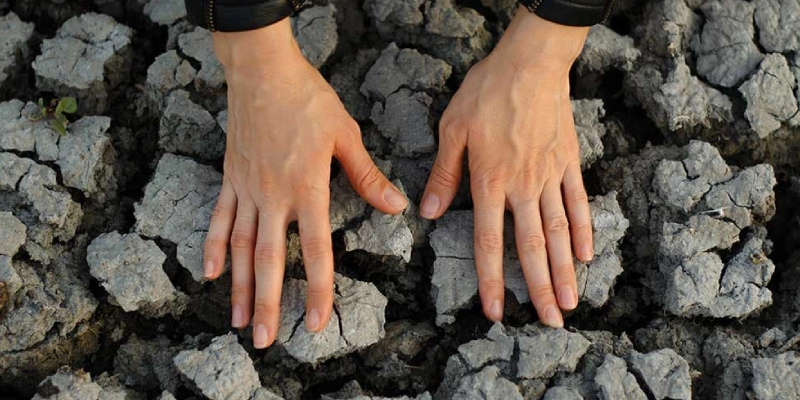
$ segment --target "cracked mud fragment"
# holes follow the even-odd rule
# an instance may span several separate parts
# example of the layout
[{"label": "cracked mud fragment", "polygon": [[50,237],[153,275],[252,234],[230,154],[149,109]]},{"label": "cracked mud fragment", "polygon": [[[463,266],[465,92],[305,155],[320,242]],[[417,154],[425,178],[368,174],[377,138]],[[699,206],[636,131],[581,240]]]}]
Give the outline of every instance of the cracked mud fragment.
[{"label": "cracked mud fragment", "polygon": [[321,67],[335,50],[338,40],[337,28],[335,15],[337,10],[332,3],[325,6],[316,6],[305,9],[295,16],[291,18],[291,27],[302,53],[313,67],[317,68]]},{"label": "cracked mud fragment", "polygon": [[633,400],[646,400],[647,396],[642,390],[633,374],[628,371],[626,362],[623,359],[607,353],[602,364],[597,370],[594,380],[599,392],[598,397],[602,400],[626,399]]},{"label": "cracked mud fragment", "polygon": [[196,163],[191,159],[166,153],[161,159],[151,180],[145,188],[144,196],[140,202],[135,204],[136,232],[143,236],[151,238],[160,237],[178,245],[181,250],[183,265],[187,270],[196,272],[199,267],[190,263],[202,259],[202,247],[197,245],[197,232],[205,232],[221,186],[222,176],[211,167]]},{"label": "cracked mud fragment", "polygon": [[384,39],[395,41],[402,45],[420,46],[437,58],[444,60],[458,72],[466,72],[471,65],[487,54],[492,35],[486,30],[484,17],[474,10],[457,6],[453,0],[413,0],[409,2],[398,2],[390,0],[368,0],[363,5],[364,11],[373,21],[378,32]]},{"label": "cracked mud fragment", "polygon": [[96,381],[92,380],[90,374],[81,370],[73,372],[68,368],[64,368],[57,373],[48,377],[38,385],[37,392],[33,398],[34,400],[69,400],[73,399],[88,400],[122,400],[135,398],[139,398],[143,395],[129,390],[114,382],[106,376],[102,376]]},{"label": "cracked mud fragment", "polygon": [[590,30],[581,54],[576,62],[579,75],[589,71],[595,71],[604,72],[612,68],[616,68],[625,71],[631,71],[642,53],[634,46],[634,40],[628,36],[621,36],[609,28],[603,25],[595,25]]},{"label": "cracked mud fragment", "polygon": [[61,96],[72,96],[77,98],[79,111],[84,114],[103,114],[108,108],[108,92],[116,88],[127,78],[132,57],[131,40],[133,31],[126,26],[118,23],[110,16],[94,13],[88,13],[68,19],[59,29],[54,38],[43,40],[41,53],[32,64],[36,77],[37,88],[44,91],[51,91]]},{"label": "cracked mud fragment", "polygon": [[704,3],[701,8],[706,19],[701,33],[692,40],[692,48],[698,56],[697,63],[697,69],[699,74],[707,79],[710,83],[726,87],[734,87],[750,74],[754,70],[764,57],[754,42],[755,30],[753,20],[754,4],[740,0],[723,0]]},{"label": "cracked mud fragment", "polygon": [[205,109],[191,100],[189,92],[179,89],[172,92],[166,99],[166,105],[159,126],[159,147],[167,152],[178,153],[194,156],[204,160],[214,160],[223,156],[225,147],[225,135],[213,116]]},{"label": "cracked mud fragment", "polygon": [[733,105],[726,95],[693,76],[683,56],[668,61],[671,66],[667,71],[651,64],[646,65],[634,71],[626,78],[625,87],[647,112],[648,116],[653,120],[658,127],[664,130],[673,131],[701,126],[708,127],[715,123],[729,122],[733,120],[732,109]]},{"label": "cracked mud fragment", "polygon": [[325,329],[318,333],[311,333],[305,329],[305,300],[307,285],[306,281],[291,279],[283,287],[281,320],[277,342],[284,346],[289,354],[299,361],[315,365],[330,358],[339,356],[353,352],[375,343],[384,337],[385,311],[388,301],[373,284],[358,281],[336,274],[334,282],[335,286],[334,311]]},{"label": "cracked mud fragment", "polygon": [[184,380],[199,394],[211,400],[242,399],[251,399],[261,386],[259,377],[247,352],[239,343],[236,335],[230,334],[214,338],[209,346],[202,350],[186,350],[179,353],[174,357],[174,363]]},{"label": "cracked mud fragment", "polygon": [[29,61],[31,55],[30,42],[34,33],[34,24],[21,21],[19,17],[13,12],[9,12],[8,14],[0,16],[0,90],[12,89],[17,83],[20,78],[24,78],[24,67]]},{"label": "cracked mud fragment", "polygon": [[101,235],[94,239],[87,249],[87,260],[91,273],[103,286],[115,302],[127,312],[138,311],[146,316],[159,317],[169,313],[177,315],[183,310],[176,304],[179,294],[168,278],[162,267],[167,257],[153,241],[145,240],[135,233],[121,235],[115,231]]},{"label": "cracked mud fragment", "polygon": [[758,137],[763,139],[781,127],[782,123],[787,122],[798,113],[798,100],[793,92],[797,84],[785,57],[779,54],[769,54],[761,63],[756,73],[738,89],[747,102],[747,108],[745,112],[745,116]]},{"label": "cracked mud fragment", "polygon": [[414,241],[408,222],[403,214],[393,215],[386,214],[374,209],[369,219],[364,221],[357,230],[350,230],[345,232],[345,243],[346,251],[363,250],[372,254],[390,256],[402,259],[406,263],[410,262],[412,248]]},{"label": "cracked mud fragment", "polygon": [[421,53],[413,49],[401,49],[394,43],[392,43],[382,51],[380,56],[367,73],[360,90],[365,96],[378,100],[383,100],[393,93],[397,92],[399,88],[406,88],[415,91],[431,90],[436,91],[442,90],[452,71],[450,66],[443,61]]},{"label": "cracked mud fragment", "polygon": [[664,349],[645,354],[634,352],[631,357],[631,368],[641,379],[656,400],[668,399],[683,400],[688,400],[692,399],[690,371],[688,363],[672,349]]},{"label": "cracked mud fragment", "polygon": [[753,391],[757,400],[778,399],[791,399],[800,397],[800,357],[794,352],[787,352],[771,358],[752,358],[753,386]]},{"label": "cracked mud fragment", "polygon": [[797,28],[800,17],[800,2],[796,0],[754,0],[755,16],[755,23],[759,30],[759,40],[762,46],[768,51],[778,53],[786,53],[800,50],[800,32]]}]

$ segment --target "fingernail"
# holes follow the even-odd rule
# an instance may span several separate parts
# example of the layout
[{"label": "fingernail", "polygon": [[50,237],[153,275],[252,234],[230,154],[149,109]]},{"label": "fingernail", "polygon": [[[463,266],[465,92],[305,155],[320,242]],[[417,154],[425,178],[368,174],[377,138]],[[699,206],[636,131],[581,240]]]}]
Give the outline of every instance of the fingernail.
[{"label": "fingernail", "polygon": [[262,324],[258,324],[255,328],[253,334],[253,339],[254,347],[259,349],[266,348],[268,341],[268,333],[266,327]]},{"label": "fingernail", "polygon": [[503,313],[503,309],[500,300],[495,300],[491,303],[490,308],[490,314],[492,319],[496,321],[501,321],[502,319]]},{"label": "fingernail", "polygon": [[545,309],[545,323],[552,327],[559,328],[563,327],[563,322],[561,314],[554,305],[548,305]]},{"label": "fingernail", "polygon": [[307,330],[312,331],[317,331],[319,327],[320,323],[320,317],[319,313],[316,309],[312,309],[307,313],[306,324]]},{"label": "fingernail", "polygon": [[210,260],[205,263],[204,270],[204,277],[207,278],[211,278],[213,274],[214,270],[214,266],[213,261]]},{"label": "fingernail", "polygon": [[582,255],[583,261],[587,261],[587,262],[592,260],[594,256],[594,252],[591,245],[586,244],[582,246]]},{"label": "fingernail", "polygon": [[422,203],[420,207],[420,214],[423,218],[430,219],[434,218],[436,215],[440,206],[440,200],[436,195],[432,194],[426,194],[423,199]]},{"label": "fingernail", "polygon": [[575,296],[571,287],[565,286],[560,289],[559,294],[558,300],[560,305],[564,308],[570,310],[574,309],[578,305],[575,304],[576,300]]},{"label": "fingernail", "polygon": [[384,192],[384,198],[393,208],[401,210],[405,208],[407,204],[407,200],[405,196],[392,186],[388,186]]},{"label": "fingernail", "polygon": [[237,328],[241,328],[244,324],[244,314],[242,309],[240,305],[235,305],[234,307],[233,305],[232,316],[232,326]]}]

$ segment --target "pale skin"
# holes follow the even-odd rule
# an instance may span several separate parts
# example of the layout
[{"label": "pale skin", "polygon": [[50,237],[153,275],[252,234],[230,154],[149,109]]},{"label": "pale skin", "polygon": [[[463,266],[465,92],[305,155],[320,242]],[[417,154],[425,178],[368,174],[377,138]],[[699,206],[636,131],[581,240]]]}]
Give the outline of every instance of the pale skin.
[{"label": "pale skin", "polygon": [[[240,329],[252,324],[254,347],[263,348],[273,344],[278,332],[288,224],[297,220],[308,284],[305,327],[312,332],[324,329],[332,312],[334,271],[329,214],[331,157],[339,161],[358,194],[379,211],[395,214],[403,211],[409,202],[374,165],[363,145],[358,125],[348,114],[333,89],[303,57],[293,37],[288,19],[265,28],[241,33],[214,33],[214,51],[225,69],[228,86],[229,117],[223,184],[210,224],[204,256],[206,278],[215,279],[222,275],[229,246],[232,260],[232,325]],[[506,208],[514,214],[517,251],[535,309],[544,325],[563,327],[562,310],[573,310],[578,302],[573,256],[588,262],[593,256],[591,219],[579,163],[578,145],[569,96],[568,70],[582,49],[588,29],[556,25],[521,8],[492,53],[471,69],[440,120],[439,149],[419,210],[423,218],[436,219],[444,214],[454,197],[461,178],[462,159],[468,149],[475,222],[474,241],[480,296],[484,314],[494,322],[502,319],[504,300],[502,260],[503,218]]]}]

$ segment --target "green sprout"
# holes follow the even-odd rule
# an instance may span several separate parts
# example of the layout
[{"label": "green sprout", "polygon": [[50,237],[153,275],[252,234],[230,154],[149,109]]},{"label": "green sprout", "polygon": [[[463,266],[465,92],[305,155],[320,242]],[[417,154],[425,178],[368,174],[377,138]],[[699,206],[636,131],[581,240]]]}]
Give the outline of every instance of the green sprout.
[{"label": "green sprout", "polygon": [[77,110],[77,102],[75,98],[71,97],[62,97],[64,98],[51,100],[49,106],[45,106],[44,101],[41,97],[38,101],[39,110],[28,118],[32,121],[36,121],[47,120],[53,129],[63,136],[67,134],[67,125],[70,123],[65,114],[74,114]]}]

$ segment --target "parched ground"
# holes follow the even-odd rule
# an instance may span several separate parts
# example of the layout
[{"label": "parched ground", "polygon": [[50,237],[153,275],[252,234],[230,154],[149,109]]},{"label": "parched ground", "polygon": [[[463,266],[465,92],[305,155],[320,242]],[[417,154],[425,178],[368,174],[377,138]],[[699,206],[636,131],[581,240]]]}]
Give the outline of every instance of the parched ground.
[{"label": "parched ground", "polygon": [[[292,19],[292,28],[305,56],[328,79],[362,129],[364,142],[381,168],[413,201],[403,215],[388,216],[372,209],[355,194],[343,173],[333,167],[331,216],[336,262],[334,313],[326,331],[314,336],[304,329],[305,280],[296,230],[290,228],[282,320],[276,344],[265,351],[251,348],[251,331],[230,329],[230,275],[209,283],[202,278],[202,246],[220,183],[227,113],[224,73],[211,48],[211,34],[186,22],[183,0],[0,0],[0,399],[548,399],[800,399],[800,25],[800,3],[796,0],[620,0],[607,25],[592,27],[584,50],[571,72],[572,101],[595,232],[595,261],[576,265],[581,302],[559,330],[538,324],[514,250],[512,220],[506,220],[505,282],[508,290],[504,323],[490,324],[479,310],[472,244],[472,209],[467,181],[446,215],[434,223],[419,219],[416,209],[437,149],[437,121],[468,69],[492,49],[516,9],[515,0],[315,0]],[[37,100],[74,96],[79,102],[64,136],[36,117]]]}]

